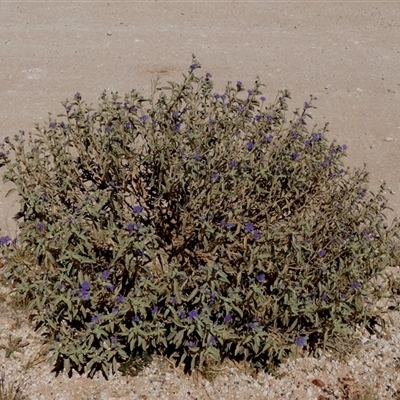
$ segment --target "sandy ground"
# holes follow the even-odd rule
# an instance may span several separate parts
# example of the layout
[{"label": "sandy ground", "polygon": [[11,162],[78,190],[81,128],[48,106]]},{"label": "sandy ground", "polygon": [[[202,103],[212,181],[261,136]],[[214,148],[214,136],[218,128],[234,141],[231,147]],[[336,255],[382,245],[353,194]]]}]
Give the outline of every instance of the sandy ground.
[{"label": "sandy ground", "polygon": [[[181,73],[187,71],[193,52],[202,64],[204,73],[211,72],[217,91],[222,91],[227,81],[241,80],[246,87],[251,87],[257,75],[265,85],[264,94],[272,101],[279,89],[289,89],[292,94],[291,108],[300,107],[311,93],[318,97],[317,110],[313,110],[314,121],[322,126],[326,121],[330,122],[331,137],[348,146],[348,165],[362,167],[365,162],[371,174],[371,188],[376,190],[382,180],[386,180],[390,189],[387,194],[395,215],[400,216],[400,180],[399,167],[400,143],[400,2],[306,2],[174,1],[110,2],[18,1],[0,1],[0,141],[23,130],[33,130],[35,123],[45,123],[49,112],[56,114],[63,111],[60,102],[80,91],[87,103],[95,103],[104,89],[125,93],[134,88],[149,94],[151,82],[158,74],[164,82],[181,79]],[[0,182],[0,234],[15,236],[15,225],[12,217],[18,209],[15,197],[4,198],[9,187]]]}]

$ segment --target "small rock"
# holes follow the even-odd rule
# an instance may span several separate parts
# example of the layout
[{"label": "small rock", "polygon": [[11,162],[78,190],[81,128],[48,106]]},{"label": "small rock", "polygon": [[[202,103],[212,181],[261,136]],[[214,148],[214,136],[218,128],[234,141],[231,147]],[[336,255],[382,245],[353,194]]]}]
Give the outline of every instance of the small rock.
[{"label": "small rock", "polygon": [[15,320],[11,318],[4,317],[0,317],[0,326],[4,329],[6,330],[11,328],[11,327],[15,322]]},{"label": "small rock", "polygon": [[387,142],[392,142],[393,140],[393,138],[391,137],[386,137],[385,140]]},{"label": "small rock", "polygon": [[108,36],[111,36],[112,34],[111,30],[110,32],[109,30],[107,33]]}]

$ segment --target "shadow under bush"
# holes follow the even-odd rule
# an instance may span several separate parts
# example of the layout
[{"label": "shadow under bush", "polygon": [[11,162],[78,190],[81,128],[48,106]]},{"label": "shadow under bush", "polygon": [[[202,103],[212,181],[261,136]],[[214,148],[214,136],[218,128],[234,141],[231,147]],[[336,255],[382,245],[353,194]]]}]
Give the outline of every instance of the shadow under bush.
[{"label": "shadow under bush", "polygon": [[116,93],[102,95],[97,109],[88,108],[78,92],[72,102],[64,102],[65,112],[31,134],[21,133],[1,145],[0,161],[7,167],[3,179],[14,183],[21,200],[18,244],[6,235],[0,239],[7,259],[4,274],[17,288],[19,295],[29,301],[29,309],[37,326],[45,329],[51,340],[52,363],[58,368],[94,374],[99,368],[106,375],[118,369],[137,373],[154,353],[165,355],[185,365],[187,371],[202,370],[227,358],[250,361],[256,367],[270,369],[302,347],[311,350],[337,348],[358,328],[377,316],[374,307],[385,291],[384,269],[398,262],[398,223],[386,227],[383,188],[376,194],[369,192],[367,171],[344,169],[342,162],[347,146],[326,140],[327,128],[307,127],[315,98],[311,97],[289,122],[286,117],[289,92],[282,91],[270,105],[260,91],[258,79],[252,89],[245,90],[242,83],[228,84],[223,94],[214,93],[211,75],[197,77],[198,64],[195,57],[182,83],[171,83],[166,88],[156,85],[149,99],[133,90],[122,98]]}]

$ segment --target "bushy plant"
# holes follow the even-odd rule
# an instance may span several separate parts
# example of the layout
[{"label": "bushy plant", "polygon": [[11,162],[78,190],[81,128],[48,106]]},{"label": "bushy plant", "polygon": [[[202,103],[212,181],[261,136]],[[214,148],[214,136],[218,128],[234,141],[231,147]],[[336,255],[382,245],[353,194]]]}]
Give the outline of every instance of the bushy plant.
[{"label": "bushy plant", "polygon": [[384,293],[374,283],[388,265],[398,262],[398,223],[386,227],[384,212],[387,204],[382,192],[369,193],[367,171],[343,169],[342,161],[347,146],[326,140],[327,127],[307,129],[314,96],[287,121],[289,92],[283,90],[270,105],[262,95],[258,79],[248,91],[241,82],[227,84],[224,94],[214,93],[211,74],[198,77],[199,63],[194,59],[182,83],[170,82],[166,88],[156,84],[149,99],[133,90],[122,98],[116,93],[103,93],[96,109],[88,107],[77,92],[72,102],[64,102],[65,113],[32,133],[16,135],[13,141],[6,137],[0,156],[6,166],[5,181],[15,183],[21,202],[18,244],[6,235],[0,238],[7,257],[5,273],[28,303],[34,322],[50,334],[52,359],[57,368],[93,373],[100,369],[106,375],[120,367],[125,372],[134,372],[155,353],[167,356],[186,366],[187,371],[202,370],[227,358],[246,360],[262,368],[271,368],[301,347],[311,350],[329,347],[336,348],[360,325],[365,325],[374,315],[373,305]]}]

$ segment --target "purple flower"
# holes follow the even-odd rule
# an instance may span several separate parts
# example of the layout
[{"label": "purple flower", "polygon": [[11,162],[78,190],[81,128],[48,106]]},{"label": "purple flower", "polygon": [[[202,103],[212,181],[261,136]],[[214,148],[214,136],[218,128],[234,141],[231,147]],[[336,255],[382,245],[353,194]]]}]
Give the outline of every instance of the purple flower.
[{"label": "purple flower", "polygon": [[266,97],[262,96],[261,98],[260,96],[260,100],[263,102],[264,102],[266,101]]},{"label": "purple flower", "polygon": [[321,250],[318,252],[318,256],[320,257],[324,257],[326,255],[326,251],[325,250]]},{"label": "purple flower", "polygon": [[238,106],[236,110],[237,110],[238,114],[239,113],[243,112],[243,107],[239,106]]},{"label": "purple flower", "polygon": [[352,286],[353,289],[358,290],[362,287],[361,286],[360,282],[356,281],[354,282],[353,282],[351,286]]},{"label": "purple flower", "polygon": [[237,167],[238,163],[238,162],[234,160],[230,162],[230,167],[233,169]]},{"label": "purple flower", "polygon": [[198,312],[195,310],[191,310],[193,311],[189,311],[188,316],[189,320],[192,320],[198,318],[199,316]]},{"label": "purple flower", "polygon": [[11,240],[11,238],[7,235],[8,236],[4,236],[0,237],[0,244],[4,245],[8,244]]},{"label": "purple flower", "polygon": [[207,72],[206,75],[206,79],[209,79],[213,76],[211,74]]},{"label": "purple flower", "polygon": [[81,95],[78,91],[74,96],[75,99],[79,101],[81,100]]},{"label": "purple flower", "polygon": [[52,121],[51,123],[50,121],[49,127],[53,129],[56,127],[56,122]]},{"label": "purple flower", "polygon": [[108,279],[110,274],[109,270],[105,270],[103,271],[101,276],[103,280],[107,280]]},{"label": "purple flower", "polygon": [[251,329],[255,329],[256,327],[256,323],[252,322],[248,324],[248,327]]},{"label": "purple flower", "polygon": [[211,174],[211,178],[214,182],[215,181],[219,178],[219,174],[214,172],[212,173]]},{"label": "purple flower", "polygon": [[321,298],[324,302],[328,297],[327,293],[323,292],[321,296]]},{"label": "purple flower", "polygon": [[265,137],[264,136],[263,141],[267,143],[271,143],[273,139],[273,136],[271,135],[269,135]]},{"label": "purple flower", "polygon": [[310,147],[311,145],[311,141],[308,139],[306,139],[304,143],[305,145],[305,147]]},{"label": "purple flower", "polygon": [[217,341],[215,336],[211,336],[210,340],[209,341],[209,345],[211,346],[215,346],[213,345],[217,344]]},{"label": "purple flower", "polygon": [[236,224],[232,222],[227,222],[225,226],[228,228],[232,228],[236,226]]},{"label": "purple flower", "polygon": [[118,338],[115,336],[114,335],[111,339],[112,344],[114,345],[118,344]]},{"label": "purple flower", "polygon": [[215,95],[214,93],[214,98],[217,100],[221,97],[217,92]]},{"label": "purple flower", "polygon": [[120,308],[119,307],[115,307],[112,309],[112,313],[117,314],[120,310]]},{"label": "purple flower", "polygon": [[215,125],[216,121],[215,119],[210,119],[209,122],[210,125]]},{"label": "purple flower", "polygon": [[247,232],[251,232],[255,230],[253,229],[255,229],[253,224],[251,223],[246,223],[244,227],[246,231]]},{"label": "purple flower", "polygon": [[253,90],[250,89],[246,92],[248,92],[248,96],[254,95],[253,94]]},{"label": "purple flower", "polygon": [[82,301],[88,301],[90,298],[90,282],[86,281],[84,281],[81,285],[81,289],[78,290],[78,292],[79,296]]},{"label": "purple flower", "polygon": [[132,222],[128,224],[127,228],[130,234],[132,234],[133,233],[135,229],[140,229],[140,224],[138,223]]},{"label": "purple flower", "polygon": [[184,311],[180,311],[178,315],[179,315],[180,319],[181,317],[182,319],[187,317],[187,315]]},{"label": "purple flower", "polygon": [[232,321],[232,316],[229,312],[228,315],[227,313],[224,319],[224,322],[228,323]]},{"label": "purple flower", "polygon": [[195,154],[193,157],[194,160],[199,162],[202,159],[200,154],[199,154],[197,150],[196,149]]},{"label": "purple flower", "polygon": [[295,341],[295,345],[299,347],[300,347],[304,346],[307,342],[307,338],[303,336],[300,336],[296,337]]},{"label": "purple flower", "polygon": [[297,132],[296,134],[295,132],[292,136],[292,140],[295,140],[293,141],[297,140],[298,136]]},{"label": "purple flower", "polygon": [[217,297],[216,294],[212,293],[211,293],[209,298],[210,298],[211,301],[215,301],[216,297]]},{"label": "purple flower", "polygon": [[179,131],[181,128],[181,124],[180,123],[176,123],[173,128],[174,131]]},{"label": "purple flower", "polygon": [[247,149],[250,150],[254,148],[254,143],[250,141],[246,144]]},{"label": "purple flower", "polygon": [[361,197],[365,197],[366,195],[366,189],[364,188],[359,188],[358,191],[358,195]]},{"label": "purple flower", "polygon": [[103,314],[99,314],[97,315],[93,315],[91,318],[91,322],[98,323],[100,320]]},{"label": "purple flower", "polygon": [[190,68],[192,71],[198,68],[200,66],[196,63],[194,63],[190,65]]},{"label": "purple flower", "polygon": [[345,151],[349,148],[348,147],[345,143],[342,147],[342,150]]},{"label": "purple flower", "polygon": [[118,304],[122,302],[123,302],[124,298],[124,296],[120,294],[117,296],[115,303],[116,301],[116,304]]},{"label": "purple flower", "polygon": [[155,306],[152,307],[151,311],[153,315],[157,313],[159,309],[159,307],[155,305]]},{"label": "purple flower", "polygon": [[263,282],[265,279],[265,275],[266,274],[262,273],[258,275],[257,275],[256,279],[260,282]]},{"label": "purple flower", "polygon": [[310,107],[308,102],[304,102],[304,109],[308,109]]},{"label": "purple flower", "polygon": [[322,135],[320,134],[322,133],[312,133],[311,137],[312,141],[318,141],[320,140]]},{"label": "purple flower", "polygon": [[72,108],[72,105],[68,105],[67,107],[66,105],[66,110],[68,114],[71,110]]},{"label": "purple flower", "polygon": [[325,168],[326,168],[328,167],[330,163],[330,159],[326,157],[325,157],[324,161],[320,164]]},{"label": "purple flower", "polygon": [[136,315],[132,320],[132,322],[139,322],[140,320],[139,316]]},{"label": "purple flower", "polygon": [[196,343],[193,341],[188,341],[186,344],[187,347],[192,348],[196,346]]},{"label": "purple flower", "polygon": [[42,222],[39,222],[38,227],[39,228],[37,228],[39,232],[42,232],[44,230],[45,226],[46,225]]},{"label": "purple flower", "polygon": [[239,88],[241,88],[243,85],[244,84],[240,81],[237,81],[236,86]]},{"label": "purple flower", "polygon": [[6,155],[6,153],[0,151],[0,157],[5,157]]},{"label": "purple flower", "polygon": [[256,230],[252,231],[252,238],[256,240],[260,238],[261,236],[260,232]]},{"label": "purple flower", "polygon": [[142,212],[143,211],[143,207],[139,205],[137,205],[132,208],[133,210],[133,212],[138,213]]},{"label": "purple flower", "polygon": [[171,303],[174,305],[176,305],[178,302],[177,297],[173,296],[171,299]]},{"label": "purple flower", "polygon": [[294,160],[296,160],[299,156],[299,154],[295,152],[291,154],[291,158]]},{"label": "purple flower", "polygon": [[108,285],[105,285],[106,290],[110,292],[113,292],[114,290],[114,285],[110,284],[106,284]]},{"label": "purple flower", "polygon": [[110,186],[115,189],[116,189],[116,186],[114,182],[113,181],[109,181],[108,184]]},{"label": "purple flower", "polygon": [[149,117],[147,115],[143,115],[143,117],[142,115],[140,119],[141,121],[142,122],[146,122],[147,121]]},{"label": "purple flower", "polygon": [[268,114],[267,117],[267,121],[270,122],[274,119],[272,115],[270,114]]}]

